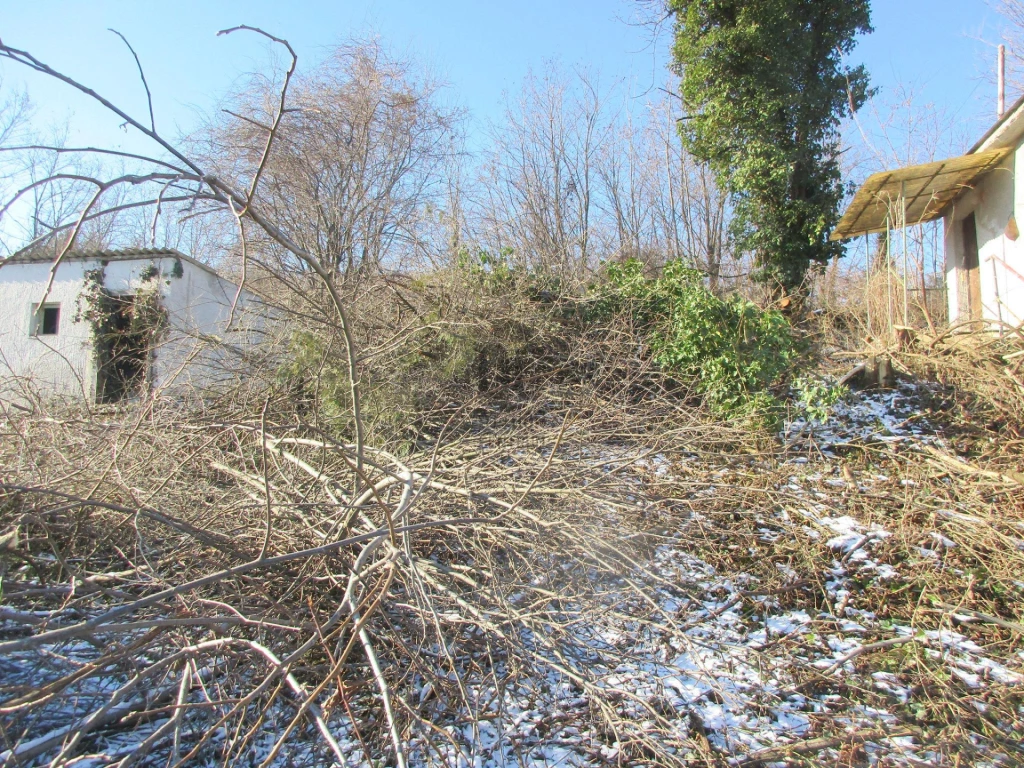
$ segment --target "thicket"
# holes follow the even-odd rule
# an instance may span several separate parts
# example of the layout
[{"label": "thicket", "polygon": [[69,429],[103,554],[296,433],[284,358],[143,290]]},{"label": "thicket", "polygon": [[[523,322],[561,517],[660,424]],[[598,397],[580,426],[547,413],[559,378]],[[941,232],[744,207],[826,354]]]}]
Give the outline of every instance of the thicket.
[{"label": "thicket", "polygon": [[657,277],[646,277],[644,265],[635,259],[619,264],[609,264],[606,270],[607,282],[599,288],[600,296],[596,304],[598,314],[626,311],[635,319],[655,360],[663,370],[692,384],[714,413],[723,416],[746,416],[769,417],[778,411],[780,402],[773,392],[774,387],[783,382],[798,352],[798,344],[787,319],[777,310],[765,310],[741,296],[719,297],[707,288],[703,274],[680,261],[669,261]]},{"label": "thicket", "polygon": [[[10,438],[0,442],[0,569],[3,576],[0,762],[70,764],[97,754],[115,764],[241,764],[260,754],[264,765],[421,765],[489,760],[479,751],[498,727],[538,714],[535,732],[497,732],[524,761],[548,760],[551,743],[579,761],[674,765],[858,760],[882,740],[908,736],[939,761],[999,762],[1021,742],[1017,683],[967,690],[945,638],[953,620],[1017,670],[1020,485],[1007,471],[1016,454],[969,463],[883,436],[841,446],[842,464],[808,441],[808,476],[793,477],[797,450],[713,414],[771,414],[802,351],[783,316],[734,296],[715,279],[723,253],[709,237],[701,274],[665,256],[700,252],[661,246],[644,219],[597,250],[587,208],[591,145],[550,179],[527,162],[495,171],[517,195],[494,205],[513,251],[466,249],[454,199],[434,240],[396,223],[429,207],[422,197],[392,209],[355,206],[384,238],[336,258],[336,242],[310,241],[322,222],[312,207],[274,199],[319,162],[275,167],[272,147],[288,140],[287,77],[273,109],[243,154],[236,174],[224,176],[122,111],[117,116],[158,143],[150,173],[95,182],[102,191],[147,184],[158,219],[177,198],[192,221],[204,211],[236,227],[242,276],[266,269],[295,330],[282,367],[247,366],[224,392],[197,391],[197,408],[164,396],[99,415],[39,398],[2,411]],[[806,713],[806,732],[779,718],[779,740],[761,750],[762,712]],[[855,518],[869,532],[839,552],[824,514],[835,523]],[[803,611],[805,630],[776,633],[771,613]],[[655,697],[619,674],[625,666],[650,666]],[[426,270],[422,255],[443,239],[452,262]],[[593,264],[610,254],[639,254],[639,260],[610,264],[586,285]],[[664,669],[701,685],[672,695]],[[827,398],[829,391],[806,379],[795,382],[808,400]],[[35,58],[0,45],[0,53],[37,69]],[[851,633],[872,641],[836,657]],[[638,195],[622,212],[657,210]],[[419,100],[390,101],[408,118]],[[356,188],[342,163],[337,190]],[[720,706],[740,700],[747,723]],[[344,198],[324,196],[325,208],[340,213]],[[347,238],[351,231],[331,219],[324,229]],[[988,686],[997,666],[970,675]],[[369,115],[355,103],[337,119]],[[374,144],[353,135],[352,155]],[[908,741],[884,749],[904,759]]]},{"label": "thicket", "polygon": [[[660,378],[674,398],[702,401],[716,417],[746,420],[756,426],[773,426],[782,414],[789,376],[800,355],[801,344],[785,316],[777,310],[763,309],[741,296],[720,297],[708,288],[706,274],[673,260],[657,271],[634,259],[606,265],[586,286],[566,287],[557,277],[518,267],[504,254],[462,252],[454,267],[394,285],[363,288],[357,333],[365,347],[380,349],[367,355],[363,406],[369,434],[388,443],[407,442],[446,414],[446,408],[486,394],[494,401],[507,401],[530,392],[537,381],[553,375],[563,382],[589,382],[600,368],[594,358],[613,345],[656,364],[650,374]],[[349,371],[340,349],[331,346],[330,335],[305,327],[295,332],[278,381],[341,434],[351,434]],[[415,317],[415,328],[390,344],[379,344],[380,329],[401,327]]]},{"label": "thicket", "polygon": [[[416,277],[398,275],[362,282],[349,288],[356,318],[353,330],[364,352],[362,374],[362,410],[368,436],[380,443],[407,450],[411,444],[449,417],[452,409],[485,393],[495,402],[514,399],[536,385],[539,373],[560,370],[569,377],[571,348],[580,344],[581,323],[573,321],[573,300],[541,285],[554,285],[484,252],[466,253],[451,267]],[[315,415],[333,434],[351,436],[353,430],[350,374],[343,348],[338,345],[330,322],[319,324],[297,323],[277,377],[277,386],[292,392],[294,400],[308,415]]]}]

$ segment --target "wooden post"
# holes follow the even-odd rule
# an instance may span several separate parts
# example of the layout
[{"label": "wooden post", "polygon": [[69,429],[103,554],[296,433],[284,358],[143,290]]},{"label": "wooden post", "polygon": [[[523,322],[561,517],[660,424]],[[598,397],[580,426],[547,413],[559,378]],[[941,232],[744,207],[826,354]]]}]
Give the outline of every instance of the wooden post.
[{"label": "wooden post", "polygon": [[887,312],[888,324],[886,341],[889,342],[892,334],[893,326],[892,273],[892,240],[891,236],[892,220],[892,209],[890,204],[886,219],[886,264]]},{"label": "wooden post", "polygon": [[866,312],[867,334],[870,337],[872,333],[871,324],[871,264],[870,243],[869,232],[864,232],[865,244],[865,294]]},{"label": "wooden post", "polygon": [[997,102],[997,110],[999,119],[1003,117],[1005,110],[1005,45],[1000,44],[998,48],[997,85],[998,89]]},{"label": "wooden post", "polygon": [[1003,304],[1000,297],[998,282],[998,270],[995,259],[992,259],[991,262],[993,270],[993,281],[999,321],[999,329],[998,333],[1000,338],[1002,338],[1004,334],[1003,315]]},{"label": "wooden post", "polygon": [[907,278],[909,270],[909,257],[907,239],[907,226],[906,213],[907,209],[905,193],[905,182],[901,181],[901,222],[903,237],[903,252],[904,260],[902,280],[903,292],[903,325],[908,327],[909,323],[908,300],[908,289]]}]

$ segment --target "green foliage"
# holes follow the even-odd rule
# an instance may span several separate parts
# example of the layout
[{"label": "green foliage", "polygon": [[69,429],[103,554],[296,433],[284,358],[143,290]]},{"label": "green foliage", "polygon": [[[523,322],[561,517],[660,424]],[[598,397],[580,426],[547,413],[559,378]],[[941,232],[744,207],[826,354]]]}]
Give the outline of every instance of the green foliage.
[{"label": "green foliage", "polygon": [[740,297],[718,298],[704,284],[702,274],[678,261],[668,262],[658,278],[645,278],[641,262],[631,260],[621,264],[612,264],[607,267],[608,286],[599,302],[604,310],[618,311],[625,310],[647,331],[649,344],[658,364],[673,375],[694,381],[698,391],[715,412],[725,416],[772,415],[779,405],[769,389],[784,376],[796,354],[796,346],[789,323],[781,313],[772,310],[766,311]]},{"label": "green foliage", "polygon": [[112,316],[116,309],[115,297],[105,286],[105,270],[102,266],[94,269],[85,270],[83,278],[84,286],[76,300],[76,311],[73,317],[73,322],[84,322],[89,323],[94,340],[105,337],[111,330],[110,325]]},{"label": "green foliage", "polygon": [[[477,393],[507,386],[515,390],[526,369],[551,356],[559,341],[544,336],[549,311],[533,302],[516,300],[523,296],[527,277],[507,267],[500,258],[490,262],[484,254],[466,255],[454,273],[441,273],[413,282],[404,288],[404,296],[416,313],[416,324],[379,355],[370,356],[362,368],[362,405],[366,434],[382,445],[394,440],[403,441],[422,427],[423,420],[452,402],[464,402]],[[293,393],[293,401],[314,409],[338,436],[352,437],[349,369],[341,346],[328,329],[323,332],[299,331],[292,336],[287,362],[277,371],[277,385]],[[370,327],[358,328],[360,334],[374,332]]]},{"label": "green foliage", "polygon": [[514,251],[510,248],[504,248],[496,255],[484,250],[473,253],[463,248],[457,255],[455,266],[457,271],[479,287],[489,296],[507,298],[513,294],[532,301],[551,302],[556,298],[563,295],[565,288],[559,276],[546,272],[516,268],[513,262]]},{"label": "green foliage", "polygon": [[511,248],[505,248],[495,255],[485,250],[480,250],[474,254],[464,247],[456,256],[456,268],[461,272],[479,283],[488,290],[500,290],[514,284],[517,276],[510,260],[512,253]]},{"label": "green foliage", "polygon": [[159,277],[160,273],[159,268],[155,263],[149,263],[140,273],[140,280],[144,283],[154,280]]},{"label": "green foliage", "polygon": [[852,109],[858,109],[870,95],[865,68],[843,66],[843,57],[853,50],[856,35],[871,32],[869,0],[668,0],[676,19],[674,61],[682,76],[681,94],[687,114],[680,129],[688,149],[711,167],[734,201],[733,235],[738,247],[755,253],[760,280],[789,289],[799,286],[809,266],[843,254],[843,245],[827,240],[837,221],[842,194],[838,134],[839,121]]},{"label": "green foliage", "polygon": [[832,407],[842,399],[847,393],[847,389],[842,386],[829,382],[819,377],[807,375],[799,377],[793,381],[793,386],[798,395],[798,402],[810,421],[821,422],[825,421],[831,412]]},{"label": "green foliage", "polygon": [[[289,343],[289,352],[276,375],[276,384],[291,394],[297,406],[303,407],[310,404],[321,411],[322,417],[328,421],[348,418],[351,407],[349,378],[344,359],[340,352],[334,354],[331,346],[318,334],[305,330],[300,330],[293,333]],[[310,388],[310,382],[315,382],[315,388]]]},{"label": "green foliage", "polygon": [[105,267],[99,267],[85,271],[83,288],[76,300],[76,311],[73,317],[73,322],[85,322],[89,324],[95,352],[100,358],[119,337],[131,337],[147,349],[152,349],[160,340],[169,327],[168,313],[163,304],[158,281],[159,271],[153,264],[143,269],[140,278],[140,284],[133,296],[129,299],[114,293],[105,287]]}]

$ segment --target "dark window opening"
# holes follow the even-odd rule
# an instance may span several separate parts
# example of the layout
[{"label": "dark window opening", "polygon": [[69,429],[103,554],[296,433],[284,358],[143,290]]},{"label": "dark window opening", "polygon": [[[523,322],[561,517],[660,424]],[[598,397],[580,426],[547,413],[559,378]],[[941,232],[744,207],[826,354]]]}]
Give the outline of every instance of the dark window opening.
[{"label": "dark window opening", "polygon": [[36,337],[44,335],[57,335],[59,330],[60,304],[44,305],[33,305],[29,326],[29,331],[30,335]]},{"label": "dark window opening", "polygon": [[40,335],[55,335],[58,333],[59,321],[59,306],[44,306],[41,312]]},{"label": "dark window opening", "polygon": [[140,394],[147,380],[149,356],[145,329],[132,328],[134,296],[116,296],[112,311],[97,338],[97,401],[101,403],[115,403]]}]

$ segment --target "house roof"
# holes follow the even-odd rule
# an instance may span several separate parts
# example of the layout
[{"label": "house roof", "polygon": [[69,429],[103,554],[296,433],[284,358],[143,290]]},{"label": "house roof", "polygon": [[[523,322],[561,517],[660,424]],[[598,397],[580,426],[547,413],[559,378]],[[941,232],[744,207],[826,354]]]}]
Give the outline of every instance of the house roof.
[{"label": "house roof", "polygon": [[1024,124],[1021,119],[1024,114],[1024,94],[1015,103],[1010,106],[999,120],[989,128],[986,132],[968,152],[970,154],[996,147],[1009,146],[1019,136]]},{"label": "house roof", "polygon": [[[174,249],[141,249],[101,250],[90,250],[72,251],[64,255],[62,262],[85,261],[114,261],[151,260],[161,258],[175,258],[189,263],[214,275],[219,277],[218,273],[207,265]],[[55,260],[51,255],[43,251],[27,252],[22,251],[14,254],[0,261],[0,268],[7,264],[51,263]]]},{"label": "house roof", "polygon": [[[906,167],[874,174],[867,179],[858,191],[831,235],[830,240],[839,240],[874,232],[936,220],[944,215],[950,204],[964,192],[974,188],[980,179],[1003,162],[1024,137],[1024,97],[1022,95],[965,155],[936,162]],[[906,200],[906,216],[902,225],[903,214],[901,196]]]},{"label": "house roof", "polygon": [[[1012,152],[1012,148],[1001,148],[929,163],[876,173],[869,177],[858,191],[831,235],[830,240],[840,240],[868,233],[881,232],[891,228],[932,221],[943,216],[949,204],[964,191],[972,188],[981,177],[1001,163]],[[905,220],[902,204],[906,200]]]}]

